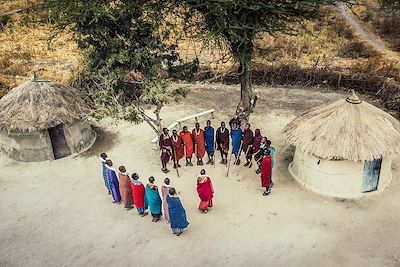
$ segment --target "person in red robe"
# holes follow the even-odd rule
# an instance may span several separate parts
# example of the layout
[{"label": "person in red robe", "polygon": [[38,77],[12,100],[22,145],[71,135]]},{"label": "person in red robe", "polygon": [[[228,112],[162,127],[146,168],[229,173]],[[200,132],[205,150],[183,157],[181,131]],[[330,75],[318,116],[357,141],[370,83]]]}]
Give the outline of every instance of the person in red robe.
[{"label": "person in red robe", "polygon": [[192,131],[193,142],[195,147],[195,152],[197,159],[197,165],[203,165],[203,158],[205,154],[205,141],[204,130],[200,128],[200,124],[196,122],[195,127]]},{"label": "person in red robe", "polygon": [[184,144],[184,152],[186,159],[186,166],[191,165],[189,166],[193,166],[193,165],[191,161],[193,152],[193,141],[191,133],[188,130],[187,126],[184,126],[182,131],[180,133],[180,137],[181,137]]},{"label": "person in red robe", "polygon": [[171,143],[173,151],[174,167],[174,168],[181,167],[181,166],[178,161],[184,157],[184,144],[182,139],[178,134],[176,130],[173,130],[173,134],[171,138]]},{"label": "person in red robe", "polygon": [[270,153],[268,149],[267,148],[264,152],[264,154],[261,165],[261,185],[266,188],[265,192],[262,194],[265,196],[269,195],[271,191],[271,186],[270,188],[271,183],[272,165],[272,159],[270,155]]},{"label": "person in red robe", "polygon": [[133,208],[133,202],[131,186],[130,187],[131,181],[129,175],[126,171],[126,169],[124,166],[120,166],[118,175],[119,181],[119,188],[122,200],[127,211]]},{"label": "person in red robe", "polygon": [[213,202],[212,200],[214,191],[210,177],[206,175],[206,173],[204,169],[202,169],[197,179],[197,190],[200,200],[199,208],[202,212],[207,213],[209,208],[213,207]]},{"label": "person in red robe", "polygon": [[137,180],[139,179],[139,175],[137,173],[133,173],[132,176],[131,186],[132,194],[135,206],[139,215],[143,217],[147,215],[148,213],[146,212],[147,208],[147,204],[145,202],[145,188],[141,181]]}]

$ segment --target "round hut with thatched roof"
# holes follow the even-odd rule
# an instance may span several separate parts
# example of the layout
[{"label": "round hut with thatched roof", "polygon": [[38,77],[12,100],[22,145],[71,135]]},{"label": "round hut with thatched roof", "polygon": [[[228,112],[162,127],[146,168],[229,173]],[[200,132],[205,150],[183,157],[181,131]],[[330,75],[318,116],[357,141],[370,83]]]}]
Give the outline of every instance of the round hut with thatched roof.
[{"label": "round hut with thatched roof", "polygon": [[0,148],[3,153],[14,159],[22,161],[41,161],[61,158],[69,155],[78,153],[90,147],[96,139],[96,135],[89,122],[84,119],[90,111],[77,91],[70,87],[48,81],[43,79],[34,78],[13,89],[0,100]]},{"label": "round hut with thatched roof", "polygon": [[339,100],[334,103],[315,108],[294,119],[291,123],[286,126],[284,133],[286,140],[296,147],[293,161],[289,166],[289,171],[296,180],[307,188],[318,193],[335,197],[351,198],[360,197],[365,193],[384,189],[390,184],[392,176],[391,166],[393,158],[400,154],[400,122],[389,114],[374,106],[359,99],[353,91],[353,95],[346,99]]}]

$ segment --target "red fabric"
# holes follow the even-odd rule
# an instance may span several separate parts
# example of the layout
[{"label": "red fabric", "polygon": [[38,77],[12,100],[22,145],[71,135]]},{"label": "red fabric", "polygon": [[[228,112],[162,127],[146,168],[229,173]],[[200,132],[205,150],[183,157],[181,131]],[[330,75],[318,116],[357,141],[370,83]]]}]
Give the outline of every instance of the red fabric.
[{"label": "red fabric", "polygon": [[212,183],[209,177],[207,177],[206,181],[202,183],[197,182],[197,191],[199,196],[202,201],[210,201],[213,197],[213,190]]},{"label": "red fabric", "polygon": [[208,201],[201,201],[199,205],[199,209],[203,211],[208,209],[209,208],[213,206],[212,199]]},{"label": "red fabric", "polygon": [[204,131],[201,129],[199,129],[199,132],[196,132],[196,129],[193,129],[192,133],[193,139],[194,144],[195,142],[195,147],[197,143],[197,145],[196,149],[195,149],[197,153],[197,158],[203,158],[205,154],[205,142]]},{"label": "red fabric", "polygon": [[200,200],[199,209],[203,211],[208,209],[208,208],[213,206],[212,200],[214,191],[213,188],[211,180],[208,176],[206,180],[206,181],[202,183],[197,182],[197,190]]},{"label": "red fabric", "polygon": [[144,208],[144,204],[145,188],[143,184],[137,185],[136,185],[132,183],[130,184],[131,186],[132,194],[135,206],[137,207],[135,208]]},{"label": "red fabric", "polygon": [[184,133],[182,130],[180,133],[180,137],[181,137],[185,145],[186,149],[186,158],[191,158],[193,153],[193,142],[191,133],[189,132]]},{"label": "red fabric", "polygon": [[[179,136],[172,136],[171,138],[173,150],[175,151],[176,159],[177,160],[179,160],[184,157],[184,147],[182,142],[182,138],[178,135]],[[175,140],[176,137],[176,142]]]},{"label": "red fabric", "polygon": [[131,182],[129,176],[119,173],[118,175],[119,177],[119,188],[122,200],[126,208],[132,205],[133,204],[132,191],[130,186]]},{"label": "red fabric", "polygon": [[272,163],[272,159],[270,155],[268,155],[262,159],[261,172],[261,181],[262,187],[267,187],[270,185],[271,177],[271,173],[272,169],[271,165]]}]

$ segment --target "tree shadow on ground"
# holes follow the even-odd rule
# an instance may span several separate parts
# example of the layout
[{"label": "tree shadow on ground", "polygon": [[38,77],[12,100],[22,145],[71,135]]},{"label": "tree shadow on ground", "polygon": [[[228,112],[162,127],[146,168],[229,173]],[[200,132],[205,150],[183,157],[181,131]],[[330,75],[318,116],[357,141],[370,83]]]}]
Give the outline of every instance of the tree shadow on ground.
[{"label": "tree shadow on ground", "polygon": [[94,144],[86,151],[80,154],[79,155],[78,157],[88,158],[95,155],[99,156],[102,152],[108,153],[106,152],[110,149],[111,149],[118,140],[117,134],[100,127],[93,127],[93,129],[97,134],[97,138]]}]

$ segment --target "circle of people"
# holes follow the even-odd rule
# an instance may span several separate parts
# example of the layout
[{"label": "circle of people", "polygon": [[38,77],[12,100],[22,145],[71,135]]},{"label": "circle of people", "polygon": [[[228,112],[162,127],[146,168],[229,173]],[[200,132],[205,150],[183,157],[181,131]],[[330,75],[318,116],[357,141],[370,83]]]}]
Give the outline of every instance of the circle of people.
[{"label": "circle of people", "polygon": [[[197,159],[197,165],[201,167],[206,151],[208,159],[206,164],[215,165],[215,150],[220,151],[221,157],[220,163],[226,166],[228,170],[233,156],[235,165],[240,165],[240,157],[243,152],[246,159],[244,166],[251,168],[253,159],[257,165],[256,173],[261,175],[261,184],[265,189],[263,196],[270,194],[272,186],[272,170],[274,165],[275,151],[269,140],[261,135],[261,130],[257,129],[253,132],[248,122],[242,130],[239,118],[233,118],[229,123],[231,130],[227,129],[223,121],[215,133],[210,120],[207,120],[204,130],[200,128],[200,124],[196,123],[191,133],[185,125],[179,135],[175,128],[171,137],[167,128],[163,128],[163,133],[159,136],[160,155],[163,173],[168,173],[167,163],[172,159],[174,168],[182,167],[178,162],[184,157],[186,161],[186,166],[193,166],[192,159],[194,154]],[[123,202],[126,210],[136,208],[138,215],[145,217],[148,213],[148,207],[152,216],[152,222],[158,222],[163,214],[167,223],[170,223],[173,234],[179,236],[189,224],[187,220],[185,210],[174,187],[170,186],[170,178],[165,178],[161,190],[161,198],[158,187],[154,184],[155,180],[153,176],[149,177],[149,182],[146,186],[141,182],[138,173],[129,174],[124,166],[118,167],[119,173],[113,166],[113,162],[107,157],[106,153],[101,153],[100,158],[105,186],[112,197],[114,203]],[[197,191],[200,199],[199,210],[206,214],[213,205],[212,201],[214,192],[211,180],[203,168],[197,178]],[[231,153],[228,161],[230,138],[232,143]]]}]

